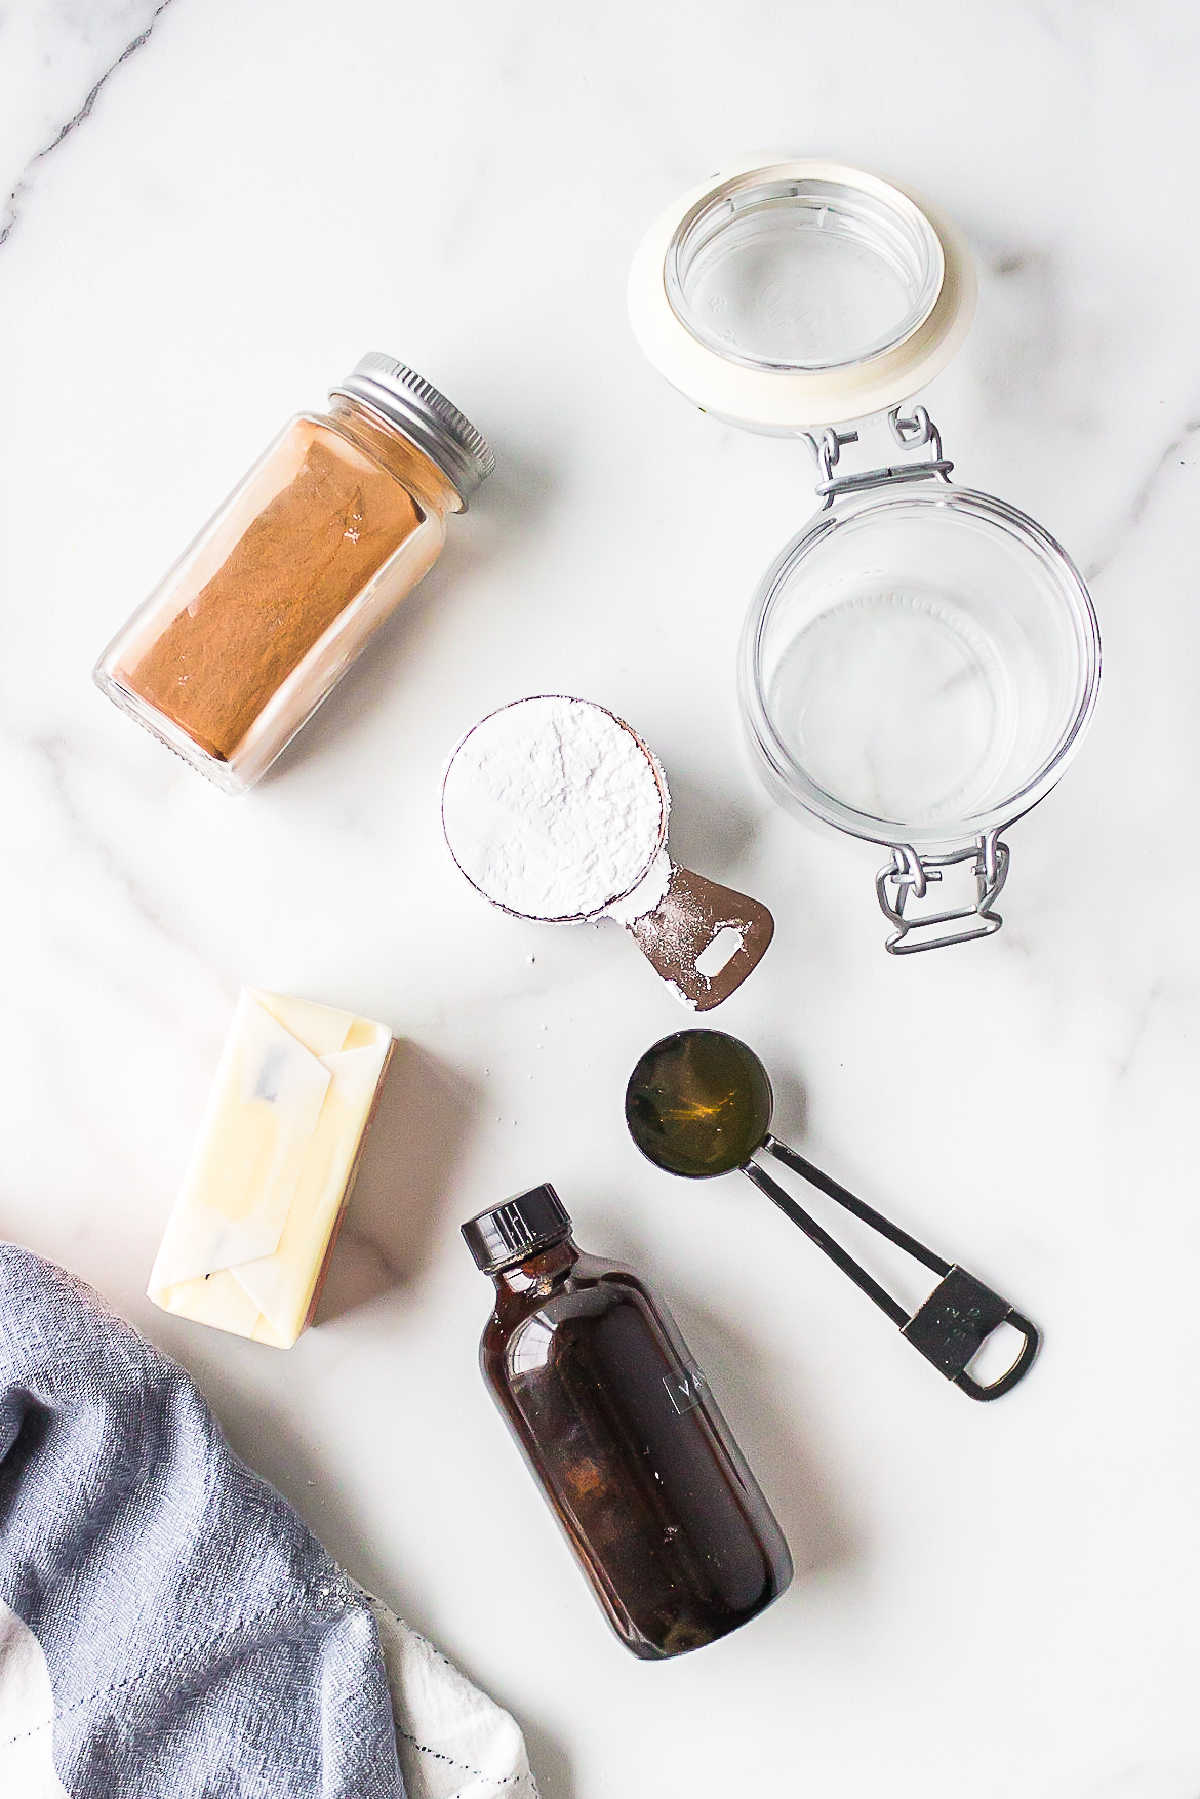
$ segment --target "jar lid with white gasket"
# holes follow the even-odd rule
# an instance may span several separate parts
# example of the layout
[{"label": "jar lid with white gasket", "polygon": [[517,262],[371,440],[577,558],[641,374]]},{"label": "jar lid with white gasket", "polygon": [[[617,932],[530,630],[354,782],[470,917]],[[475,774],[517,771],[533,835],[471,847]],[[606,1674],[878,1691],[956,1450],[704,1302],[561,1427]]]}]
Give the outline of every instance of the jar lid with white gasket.
[{"label": "jar lid with white gasket", "polygon": [[[631,324],[648,359],[686,398],[730,424],[768,435],[807,438],[817,458],[819,513],[782,551],[759,585],[742,638],[740,700],[752,747],[769,787],[789,808],[891,851],[875,887],[891,929],[886,948],[900,955],[992,934],[1003,922],[995,906],[1010,860],[1000,833],[1051,790],[1079,745],[1095,704],[1101,665],[1099,630],[1086,586],[1066,552],[1041,525],[1001,499],[954,485],[936,426],[912,397],[948,364],[967,332],[977,292],[970,254],[960,233],[922,200],[879,177],[824,160],[739,165],[684,195],[652,225],[635,256],[628,289]],[[887,464],[850,469],[843,454],[861,436],[886,434]]]}]

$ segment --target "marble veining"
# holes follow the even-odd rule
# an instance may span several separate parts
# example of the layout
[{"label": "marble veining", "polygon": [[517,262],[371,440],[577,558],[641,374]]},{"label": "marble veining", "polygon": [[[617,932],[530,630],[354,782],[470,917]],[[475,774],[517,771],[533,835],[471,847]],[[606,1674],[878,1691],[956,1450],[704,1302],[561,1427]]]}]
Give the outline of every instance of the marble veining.
[{"label": "marble veining", "polygon": [[[922,19],[886,1],[568,7],[299,0],[25,0],[0,15],[0,341],[6,426],[0,437],[0,813],[6,1030],[0,1034],[0,1230],[72,1266],[193,1371],[240,1449],[295,1502],[337,1556],[520,1716],[546,1799],[807,1792],[912,1799],[967,1788],[983,1799],[1196,1799],[1200,1764],[1192,1722],[1198,1630],[1195,1094],[1200,1070],[1197,610],[1200,260],[1189,185],[1200,154],[1200,16],[1170,0],[963,2]],[[744,754],[732,690],[740,621],[762,571],[811,511],[812,470],[804,447],[739,434],[692,410],[642,363],[623,316],[628,258],[653,213],[712,168],[757,150],[833,155],[903,180],[958,220],[981,264],[979,314],[957,359],[924,395],[962,483],[1000,494],[1044,523],[1088,575],[1104,634],[1105,678],[1090,740],[1051,798],[1011,830],[1003,931],[983,945],[899,964],[883,956],[873,850],[800,825],[767,800]],[[931,1378],[858,1298],[727,1180],[682,1187],[640,1161],[625,1137],[620,1100],[633,1063],[681,1014],[614,927],[528,926],[488,909],[445,856],[436,804],[445,757],[475,718],[533,690],[581,692],[638,721],[671,772],[673,853],[771,906],[778,929],[764,965],[712,1020],[750,1041],[775,1075],[780,1136],[1020,1302],[1046,1331],[1043,1361],[1010,1399],[978,1409]],[[498,468],[419,593],[252,797],[231,801],[190,773],[92,690],[91,663],[263,443],[370,347],[404,357],[447,391],[495,443]],[[792,1595],[728,1644],[649,1672],[614,1647],[488,1405],[473,1364],[488,1293],[458,1241],[458,1223],[499,1197],[551,1178],[576,1216],[580,1241],[643,1265],[668,1297],[790,1539],[800,1573]],[[385,1019],[401,1039],[315,1329],[285,1355],[153,1313],[143,1288],[200,1119],[234,996],[244,982]],[[496,1586],[495,1530],[520,1577]],[[883,1280],[906,1278],[851,1235]]]},{"label": "marble veining", "polygon": [[[158,0],[151,10],[147,23],[130,38],[94,80],[76,109],[58,125],[52,136],[36,150],[17,176],[9,191],[3,214],[0,218],[0,247],[5,243],[16,225],[30,185],[41,162],[48,156],[89,117],[102,90],[121,66],[148,42],[160,15],[172,4],[172,0]],[[65,29],[80,28],[82,35],[90,41],[95,22],[86,16],[72,19],[67,8],[63,8],[59,18]],[[106,27],[117,26],[126,13],[143,11],[144,7],[123,6],[114,10],[112,19],[103,22]],[[51,25],[54,20],[53,10],[50,16]]]}]

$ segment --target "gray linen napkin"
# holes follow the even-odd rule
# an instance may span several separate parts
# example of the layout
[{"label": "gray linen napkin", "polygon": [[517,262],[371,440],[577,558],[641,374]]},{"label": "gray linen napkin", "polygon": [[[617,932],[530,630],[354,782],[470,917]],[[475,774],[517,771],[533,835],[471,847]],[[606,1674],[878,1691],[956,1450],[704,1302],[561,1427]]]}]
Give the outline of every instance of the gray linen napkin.
[{"label": "gray linen napkin", "polygon": [[0,1244],[0,1791],[17,1799],[398,1799],[536,1794],[514,1722],[337,1568],[284,1500],[235,1457],[191,1379],[70,1275],[19,1246]]}]

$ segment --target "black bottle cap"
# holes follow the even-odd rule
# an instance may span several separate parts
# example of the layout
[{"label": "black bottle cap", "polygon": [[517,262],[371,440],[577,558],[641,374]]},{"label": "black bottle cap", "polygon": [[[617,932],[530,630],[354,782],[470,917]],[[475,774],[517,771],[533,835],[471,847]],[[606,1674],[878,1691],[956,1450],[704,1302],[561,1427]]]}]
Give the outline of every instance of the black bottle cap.
[{"label": "black bottle cap", "polygon": [[497,1207],[484,1211],[461,1227],[461,1233],[479,1269],[488,1275],[519,1263],[538,1250],[560,1241],[571,1232],[571,1219],[552,1186],[547,1183],[516,1196]]}]

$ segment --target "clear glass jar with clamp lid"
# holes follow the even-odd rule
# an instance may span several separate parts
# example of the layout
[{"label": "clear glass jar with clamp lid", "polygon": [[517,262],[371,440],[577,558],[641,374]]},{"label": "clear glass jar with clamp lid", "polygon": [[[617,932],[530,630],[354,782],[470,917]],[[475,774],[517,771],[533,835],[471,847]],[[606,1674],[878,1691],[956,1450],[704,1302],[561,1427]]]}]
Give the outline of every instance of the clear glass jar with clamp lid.
[{"label": "clear glass jar with clamp lid", "polygon": [[[1010,863],[1002,833],[1052,789],[1079,746],[1095,705],[1101,664],[1098,624],[1083,580],[1066,552],[1040,524],[1002,499],[955,485],[937,428],[913,396],[949,362],[974,312],[975,277],[962,236],[923,202],[870,174],[823,161],[786,161],[732,169],[680,199],[651,227],[636,256],[629,285],[631,322],[648,359],[689,399],[733,425],[771,435],[808,438],[817,458],[819,512],[783,549],[760,583],[745,626],[740,671],[740,702],[751,745],[770,788],[788,807],[890,852],[875,881],[894,955],[990,936],[1003,922],[996,906]],[[844,452],[882,430],[888,446],[884,465],[853,468]],[[961,865],[971,883],[959,903],[941,897]]]}]

